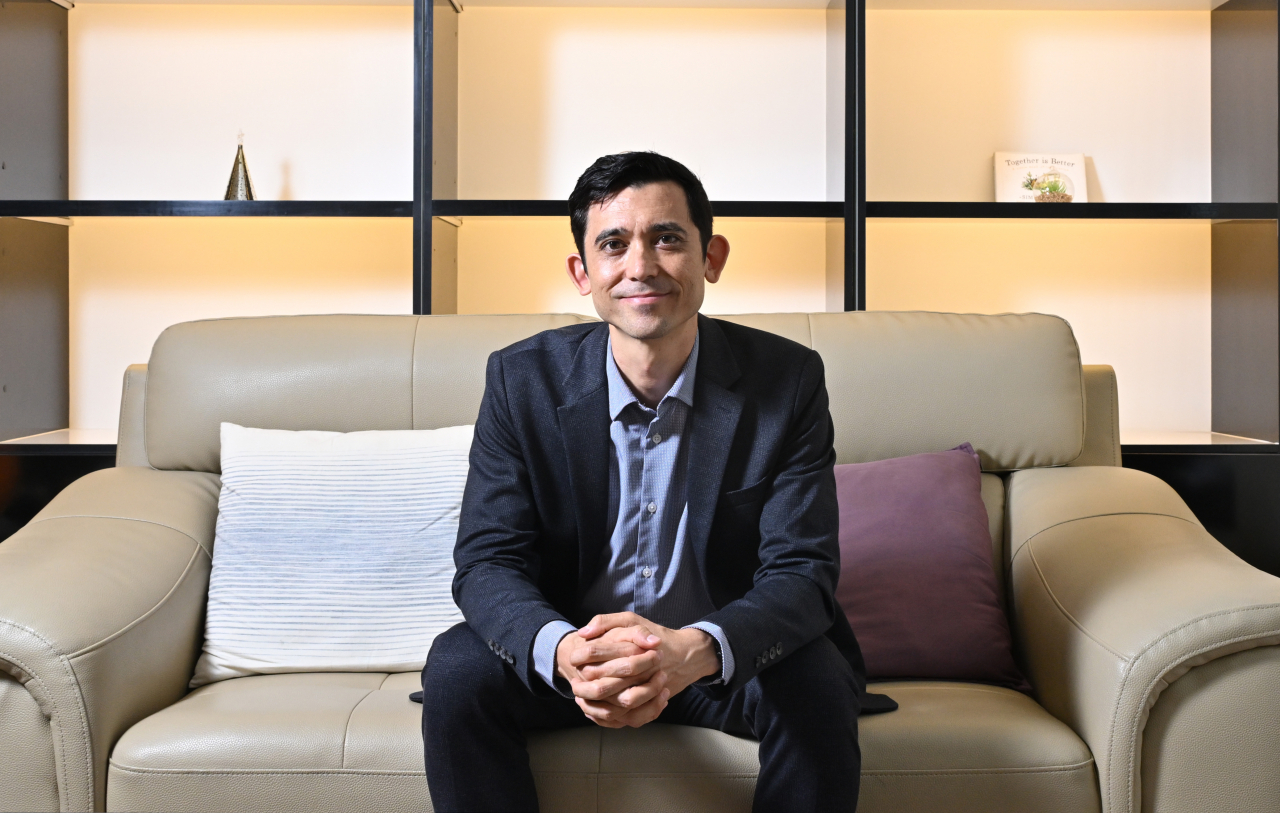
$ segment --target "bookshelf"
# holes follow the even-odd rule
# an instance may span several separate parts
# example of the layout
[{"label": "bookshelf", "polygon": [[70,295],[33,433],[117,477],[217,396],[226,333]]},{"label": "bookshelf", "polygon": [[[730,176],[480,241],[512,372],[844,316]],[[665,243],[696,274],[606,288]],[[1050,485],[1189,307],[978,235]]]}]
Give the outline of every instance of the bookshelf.
[{"label": "bookshelf", "polygon": [[[666,0],[659,9],[633,0],[561,0],[557,8],[523,0],[481,0],[456,7],[445,0],[415,0],[402,73],[407,112],[381,122],[406,144],[395,184],[298,186],[294,200],[205,201],[178,182],[105,183],[68,189],[66,162],[43,158],[43,187],[0,185],[0,217],[102,219],[255,219],[399,220],[411,231],[403,313],[455,312],[469,300],[467,221],[500,237],[503,223],[562,228],[566,179],[604,150],[653,147],[689,162],[707,181],[718,219],[803,229],[813,259],[828,309],[878,309],[875,294],[898,269],[867,248],[889,224],[914,224],[926,244],[936,227],[974,222],[1015,230],[1101,223],[1136,234],[1153,222],[1203,231],[1205,292],[1194,340],[1210,358],[1194,370],[1169,372],[1164,381],[1187,379],[1166,400],[1191,391],[1211,405],[1212,417],[1193,434],[1130,436],[1126,458],[1185,455],[1251,457],[1273,453],[1280,438],[1280,292],[1276,291],[1276,27],[1274,5],[1263,0],[883,0],[763,0]],[[716,57],[684,64],[692,95],[717,95],[714,115],[700,121],[683,101],[638,119],[639,138],[621,141],[603,125],[566,128],[563,71],[581,69],[567,54],[600,65],[591,37],[621,23],[683,49],[706,43]],[[977,37],[943,72],[916,57],[885,59],[886,14],[898,14],[896,32],[944,30],[952,16],[975,14],[1024,16],[998,25],[1036,25],[1059,39],[1107,46],[1065,62],[1033,63],[1076,123],[1060,131],[1045,128],[1033,107],[1011,117],[999,112],[1021,99],[1008,78],[1023,75]],[[1091,203],[1057,207],[994,203],[989,188],[993,150],[1085,151],[1093,158]],[[1181,31],[1186,24],[1201,34],[1168,40],[1185,63],[1138,125],[1124,101],[1143,71],[1115,68],[1168,53],[1155,39],[1124,40],[1143,30]],[[209,10],[184,18],[174,9],[188,4],[131,7],[130,25],[145,28],[155,14],[193,31]],[[68,78],[56,65],[79,59],[64,40],[50,58],[48,98],[68,97]],[[41,119],[39,142],[68,144],[65,105]],[[913,173],[900,158],[900,145],[921,147],[942,162]],[[271,178],[278,161],[255,150],[250,130],[250,168]],[[1143,301],[1104,318],[1142,328]],[[989,68],[995,79],[979,97],[959,80]],[[304,11],[260,11],[283,33]],[[1108,54],[1116,80],[1103,82],[1088,61]],[[1148,120],[1163,125],[1144,133],[1150,148],[1125,135]],[[370,174],[358,163],[334,165],[334,177]],[[1121,369],[1122,388],[1133,403],[1142,386]],[[8,4],[41,8],[56,23],[69,13],[51,4]],[[307,86],[280,81],[280,96],[305,96]],[[927,86],[942,80],[952,99],[928,97]],[[884,107],[885,88],[903,97],[905,107]],[[77,448],[73,443],[36,443],[51,454]],[[665,77],[667,92],[683,92],[682,76]],[[1157,284],[1148,290],[1154,300],[1172,295]],[[66,428],[64,416],[35,429]],[[289,184],[275,179],[264,197]],[[985,283],[979,268],[968,287]],[[1093,361],[1114,361],[1101,350]],[[1087,344],[1088,321],[1078,326]]]}]

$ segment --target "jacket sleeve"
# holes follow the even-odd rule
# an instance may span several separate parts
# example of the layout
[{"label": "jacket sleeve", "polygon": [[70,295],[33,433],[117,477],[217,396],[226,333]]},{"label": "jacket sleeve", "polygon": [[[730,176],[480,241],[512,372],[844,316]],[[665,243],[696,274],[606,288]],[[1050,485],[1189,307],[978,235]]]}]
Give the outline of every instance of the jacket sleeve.
[{"label": "jacket sleeve", "polygon": [[[712,697],[725,697],[791,652],[823,635],[832,625],[838,610],[834,594],[839,575],[838,514],[834,475],[834,428],[829,412],[821,357],[812,351],[802,370],[789,426],[769,484],[762,489],[759,520],[759,565],[752,588],[741,598],[726,605],[703,619],[723,628],[731,644],[736,668],[729,684],[698,687]],[[744,510],[745,506],[737,506],[722,510]]]},{"label": "jacket sleeve", "polygon": [[501,355],[496,351],[488,359],[485,390],[475,428],[454,556],[457,569],[453,584],[453,597],[473,631],[493,649],[495,656],[509,663],[534,694],[547,695],[553,691],[533,668],[533,645],[538,632],[548,622],[567,619],[548,602],[536,584],[541,562],[536,543],[540,530],[528,469],[511,417]]}]

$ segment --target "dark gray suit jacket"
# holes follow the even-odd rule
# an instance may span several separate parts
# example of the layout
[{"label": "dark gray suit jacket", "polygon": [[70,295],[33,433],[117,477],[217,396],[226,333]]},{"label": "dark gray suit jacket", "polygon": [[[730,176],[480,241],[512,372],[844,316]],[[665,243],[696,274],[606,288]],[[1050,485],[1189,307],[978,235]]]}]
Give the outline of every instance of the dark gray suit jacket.
[{"label": "dark gray suit jacket", "polygon": [[[857,642],[833,595],[839,575],[838,516],[833,469],[833,430],[820,355],[802,345],[765,332],[699,315],[701,344],[690,429],[687,537],[717,610],[705,618],[723,628],[733,650],[736,670],[729,685],[697,687],[716,698],[736,690],[779,659],[759,658],[776,646],[783,656],[824,634],[840,649],[865,689],[865,667]],[[490,355],[486,387],[475,430],[456,550],[455,600],[474,631],[503,654],[533,693],[551,693],[531,663],[535,636],[547,622],[563,618],[580,627],[589,620],[580,603],[607,555],[608,460],[611,453],[606,375],[607,325],[597,322],[548,331]]]}]

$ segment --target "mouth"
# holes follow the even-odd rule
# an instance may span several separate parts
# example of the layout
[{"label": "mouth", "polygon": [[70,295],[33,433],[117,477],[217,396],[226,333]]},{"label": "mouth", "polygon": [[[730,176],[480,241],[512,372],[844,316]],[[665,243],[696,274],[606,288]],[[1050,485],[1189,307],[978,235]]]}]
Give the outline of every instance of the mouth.
[{"label": "mouth", "polygon": [[637,305],[648,305],[655,304],[670,295],[669,294],[657,292],[645,292],[621,297],[622,300],[630,304]]}]

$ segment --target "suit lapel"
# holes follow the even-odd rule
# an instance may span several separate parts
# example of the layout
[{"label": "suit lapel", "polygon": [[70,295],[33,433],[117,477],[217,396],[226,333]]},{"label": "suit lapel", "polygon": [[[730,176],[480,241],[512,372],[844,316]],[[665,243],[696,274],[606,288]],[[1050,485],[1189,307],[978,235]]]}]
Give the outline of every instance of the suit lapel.
[{"label": "suit lapel", "polygon": [[566,403],[557,408],[557,416],[567,462],[579,538],[578,598],[586,592],[597,572],[600,553],[606,545],[610,442],[607,386],[605,368],[608,328],[605,324],[590,332],[580,344],[564,382]]},{"label": "suit lapel", "polygon": [[705,563],[706,546],[735,432],[743,408],[744,398],[728,389],[740,376],[740,371],[723,332],[715,322],[699,315],[700,347],[689,436],[688,521],[686,532],[700,563]]}]

